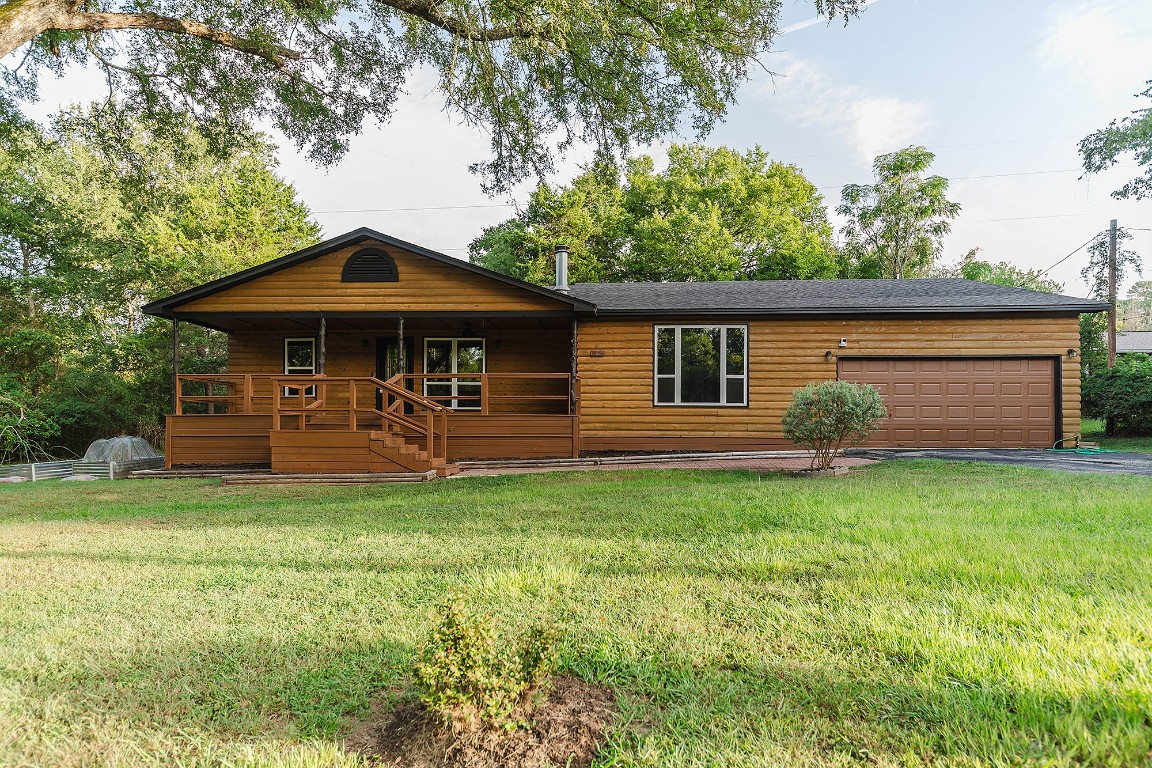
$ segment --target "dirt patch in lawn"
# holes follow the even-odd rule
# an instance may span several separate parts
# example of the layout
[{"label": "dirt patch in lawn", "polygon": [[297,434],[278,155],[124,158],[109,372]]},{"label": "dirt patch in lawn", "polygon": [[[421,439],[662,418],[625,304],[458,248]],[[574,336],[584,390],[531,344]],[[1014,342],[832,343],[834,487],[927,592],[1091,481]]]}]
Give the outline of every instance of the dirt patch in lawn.
[{"label": "dirt patch in lawn", "polygon": [[376,712],[356,727],[346,740],[346,750],[364,755],[372,765],[411,768],[540,768],[547,766],[588,767],[605,740],[607,731],[617,711],[614,694],[610,690],[569,677],[556,677],[546,700],[534,712],[529,729],[512,731],[474,731],[457,735],[435,714],[418,701],[405,701],[385,713]]}]

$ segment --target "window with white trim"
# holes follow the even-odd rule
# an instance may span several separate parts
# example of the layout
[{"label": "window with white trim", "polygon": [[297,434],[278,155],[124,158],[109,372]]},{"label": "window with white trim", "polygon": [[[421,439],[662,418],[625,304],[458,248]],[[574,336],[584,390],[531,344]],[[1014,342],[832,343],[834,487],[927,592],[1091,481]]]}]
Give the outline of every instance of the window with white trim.
[{"label": "window with white trim", "polygon": [[[316,339],[311,337],[301,338],[284,338],[284,375],[316,375]],[[297,388],[285,387],[284,396],[291,396],[299,394]],[[315,396],[315,386],[309,386],[304,394],[310,397]]]},{"label": "window with white trim", "polygon": [[654,405],[715,406],[743,406],[747,404],[747,325],[679,325],[675,326],[656,326],[654,330]]},{"label": "window with white trim", "polygon": [[480,377],[474,374],[486,373],[485,339],[481,338],[425,338],[424,359],[424,373],[428,375],[437,374],[434,378],[430,376],[424,380],[424,396],[455,410],[481,410],[482,383]]}]

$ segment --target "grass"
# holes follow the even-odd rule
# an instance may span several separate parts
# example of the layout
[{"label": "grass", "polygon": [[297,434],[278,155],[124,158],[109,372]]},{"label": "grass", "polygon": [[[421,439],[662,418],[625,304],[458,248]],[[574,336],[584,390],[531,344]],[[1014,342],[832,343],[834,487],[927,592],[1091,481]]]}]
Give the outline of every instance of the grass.
[{"label": "grass", "polygon": [[1083,438],[1088,441],[1097,443],[1103,448],[1114,450],[1147,453],[1152,453],[1152,437],[1111,437],[1104,434],[1104,420],[1092,419],[1084,419],[1082,423]]},{"label": "grass", "polygon": [[378,699],[410,691],[408,667],[431,622],[431,607],[452,587],[514,628],[548,615],[563,626],[562,665],[569,673],[613,687],[623,702],[619,725],[599,766],[978,766],[1131,766],[1152,763],[1152,478],[1063,474],[1011,467],[900,461],[879,465],[845,479],[798,479],[703,471],[596,472],[455,480],[418,486],[221,488],[208,481],[49,482],[0,487],[0,765],[213,765],[346,766],[358,763],[339,749],[339,736]]}]

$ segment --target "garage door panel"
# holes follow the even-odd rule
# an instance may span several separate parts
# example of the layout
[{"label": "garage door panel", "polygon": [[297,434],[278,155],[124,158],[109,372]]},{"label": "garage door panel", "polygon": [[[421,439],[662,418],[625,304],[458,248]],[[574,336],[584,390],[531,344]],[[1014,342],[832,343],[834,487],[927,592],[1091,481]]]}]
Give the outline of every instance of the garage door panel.
[{"label": "garage door panel", "polygon": [[1054,395],[1054,361],[1049,359],[973,358],[905,358],[899,359],[867,358],[840,361],[840,378],[875,385],[880,390],[891,415],[869,444],[899,446],[996,447],[1049,447],[1055,440],[1056,405]]}]

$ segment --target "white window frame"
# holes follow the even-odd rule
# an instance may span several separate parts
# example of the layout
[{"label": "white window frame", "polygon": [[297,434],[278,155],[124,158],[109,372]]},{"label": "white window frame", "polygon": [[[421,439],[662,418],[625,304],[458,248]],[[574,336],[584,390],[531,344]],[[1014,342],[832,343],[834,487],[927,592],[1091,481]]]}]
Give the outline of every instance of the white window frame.
[{"label": "white window frame", "polygon": [[[654,407],[747,407],[749,400],[748,359],[749,337],[748,326],[743,324],[677,324],[673,325],[655,325],[653,331],[653,386],[652,401]],[[720,368],[718,372],[720,380],[720,402],[711,403],[691,402],[682,402],[681,339],[684,329],[699,330],[720,330]],[[743,333],[744,346],[743,355],[743,370],[741,374],[730,374],[726,372],[727,356],[727,334],[730,329],[740,329]],[[659,374],[659,339],[660,331],[674,330],[674,372],[670,374]],[[730,379],[741,379],[744,385],[743,390],[744,396],[742,402],[727,402],[728,391],[727,384]],[[659,401],[659,382],[663,379],[672,379],[674,383],[674,402]]]},{"label": "white window frame", "polygon": [[[285,337],[282,352],[283,371],[284,375],[316,375],[317,350],[316,349],[316,337]],[[300,366],[288,366],[288,347],[290,342],[309,342],[312,352],[311,356],[312,365],[308,367]],[[296,388],[285,386],[283,396],[287,397],[296,396]],[[315,386],[308,386],[304,394],[308,397],[315,397]]]},{"label": "white window frame", "polygon": [[[437,379],[450,380],[451,392],[444,395],[436,395],[436,397],[452,397],[448,406],[451,410],[468,411],[482,411],[482,403],[479,398],[468,395],[464,398],[464,403],[475,403],[475,405],[460,405],[459,396],[460,378],[470,378],[479,375],[474,373],[461,374],[456,370],[458,361],[457,350],[459,342],[479,342],[481,351],[481,373],[486,373],[487,358],[486,339],[482,337],[425,337],[423,341],[422,371],[426,376],[430,375],[427,368],[428,342],[452,342],[451,357],[453,372],[442,375],[436,374]],[[429,397],[428,388],[429,380],[425,377],[422,389],[424,397]],[[483,387],[483,380],[476,382],[463,382],[467,386],[476,386]],[[449,381],[434,381],[433,384],[445,384]],[[436,400],[443,406],[447,403],[443,400]]]}]

